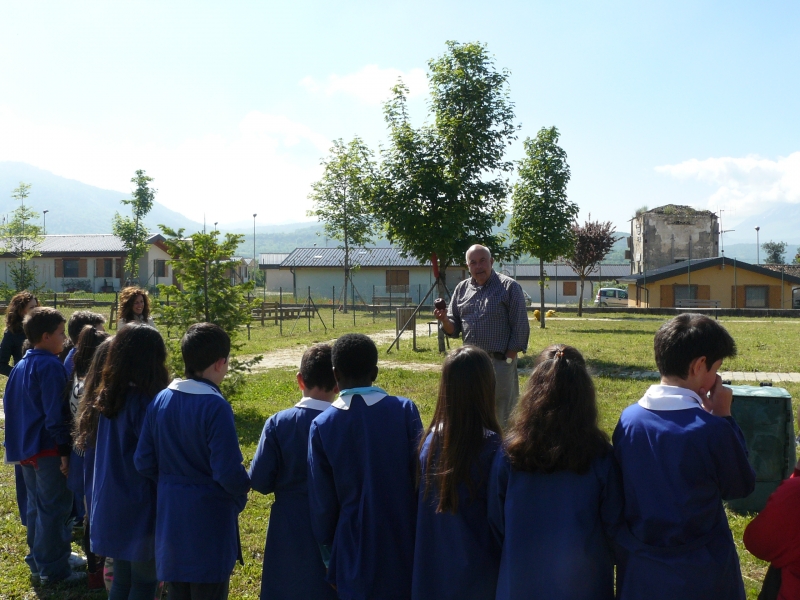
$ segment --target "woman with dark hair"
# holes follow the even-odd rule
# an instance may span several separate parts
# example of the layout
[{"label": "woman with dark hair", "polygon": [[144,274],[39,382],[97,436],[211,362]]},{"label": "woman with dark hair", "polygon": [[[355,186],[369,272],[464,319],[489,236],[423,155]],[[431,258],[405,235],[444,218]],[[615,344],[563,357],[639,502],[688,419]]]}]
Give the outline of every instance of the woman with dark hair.
[{"label": "woman with dark hair", "polygon": [[146,324],[155,327],[154,321],[150,317],[150,306],[148,294],[146,290],[135,287],[127,287],[121,290],[119,297],[119,320],[118,331],[129,323],[133,322]]},{"label": "woman with dark hair", "polygon": [[0,374],[9,376],[13,365],[9,364],[12,357],[15,365],[22,357],[22,346],[26,339],[22,324],[24,318],[29,311],[38,306],[38,299],[30,291],[24,291],[15,295],[10,302],[6,314],[6,325],[0,348]]},{"label": "woman with dark hair", "polygon": [[412,588],[412,599],[494,599],[500,558],[500,546],[493,537],[487,518],[487,489],[489,472],[495,455],[501,443],[501,431],[495,412],[495,377],[491,357],[478,347],[466,345],[449,353],[444,362],[434,416],[419,449],[419,472],[418,510]]},{"label": "woman with dark hair", "polygon": [[159,332],[148,325],[130,324],[119,332],[112,341],[102,372],[102,380],[93,402],[100,416],[97,420],[90,530],[91,547],[94,552],[114,559],[114,579],[109,596],[110,600],[152,600],[157,586],[154,539],[155,531],[156,483],[139,474],[133,461],[146,409],[156,394],[167,387],[166,348]]},{"label": "woman with dark hair", "polygon": [[497,453],[490,478],[488,506],[489,520],[502,549],[497,591],[497,600],[520,597],[607,600],[614,598],[614,558],[611,540],[622,518],[623,498],[619,471],[607,436],[599,427],[594,386],[581,353],[569,346],[553,344],[540,354],[513,416],[502,451]]}]

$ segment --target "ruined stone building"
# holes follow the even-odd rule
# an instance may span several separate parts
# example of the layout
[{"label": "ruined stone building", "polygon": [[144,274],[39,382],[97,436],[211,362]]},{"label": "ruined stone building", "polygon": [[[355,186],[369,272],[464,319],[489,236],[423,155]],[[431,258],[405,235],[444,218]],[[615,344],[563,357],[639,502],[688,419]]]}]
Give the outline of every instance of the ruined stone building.
[{"label": "ruined stone building", "polygon": [[716,258],[719,252],[719,226],[717,214],[707,210],[697,210],[687,206],[671,204],[638,213],[631,221],[631,235],[628,239],[628,250],[625,257],[631,259],[631,273],[636,274],[690,259]]}]

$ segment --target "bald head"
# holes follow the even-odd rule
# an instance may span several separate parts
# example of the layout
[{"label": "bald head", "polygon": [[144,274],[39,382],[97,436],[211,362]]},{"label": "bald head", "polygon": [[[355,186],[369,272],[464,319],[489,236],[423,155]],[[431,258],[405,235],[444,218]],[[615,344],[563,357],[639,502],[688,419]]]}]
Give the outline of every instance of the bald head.
[{"label": "bald head", "polygon": [[470,247],[466,253],[466,263],[470,273],[475,283],[479,286],[485,285],[492,273],[492,269],[493,261],[490,250],[484,246],[476,244]]}]

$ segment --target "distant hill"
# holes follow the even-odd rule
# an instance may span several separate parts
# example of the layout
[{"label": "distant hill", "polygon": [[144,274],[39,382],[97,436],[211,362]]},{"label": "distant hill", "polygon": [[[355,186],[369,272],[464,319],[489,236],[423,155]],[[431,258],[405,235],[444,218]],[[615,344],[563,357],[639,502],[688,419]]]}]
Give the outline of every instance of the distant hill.
[{"label": "distant hill", "polygon": [[[129,214],[120,203],[121,199],[130,197],[130,193],[103,189],[59,176],[52,173],[24,163],[0,161],[0,214],[7,215],[18,206],[10,196],[22,181],[31,185],[30,196],[25,203],[40,213],[47,209],[46,222],[47,234],[111,233],[111,224],[114,213]],[[203,224],[195,222],[181,214],[171,210],[156,201],[145,222],[151,231],[158,231],[158,224],[164,224],[174,228],[184,228],[189,232],[201,230]]]}]

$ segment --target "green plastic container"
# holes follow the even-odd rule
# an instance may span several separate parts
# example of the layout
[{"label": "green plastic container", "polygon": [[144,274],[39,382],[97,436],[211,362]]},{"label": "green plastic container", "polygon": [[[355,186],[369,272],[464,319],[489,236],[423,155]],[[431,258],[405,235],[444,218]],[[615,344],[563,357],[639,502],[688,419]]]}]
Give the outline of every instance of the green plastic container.
[{"label": "green plastic container", "polygon": [[739,513],[759,511],[764,507],[769,497],[782,481],[790,476],[793,471],[796,461],[795,453],[796,447],[791,397],[786,389],[778,387],[763,387],[731,385],[733,393],[732,415],[742,430],[746,441],[749,454],[749,460],[756,473],[755,491],[746,498],[731,501],[727,503],[730,508]]}]

